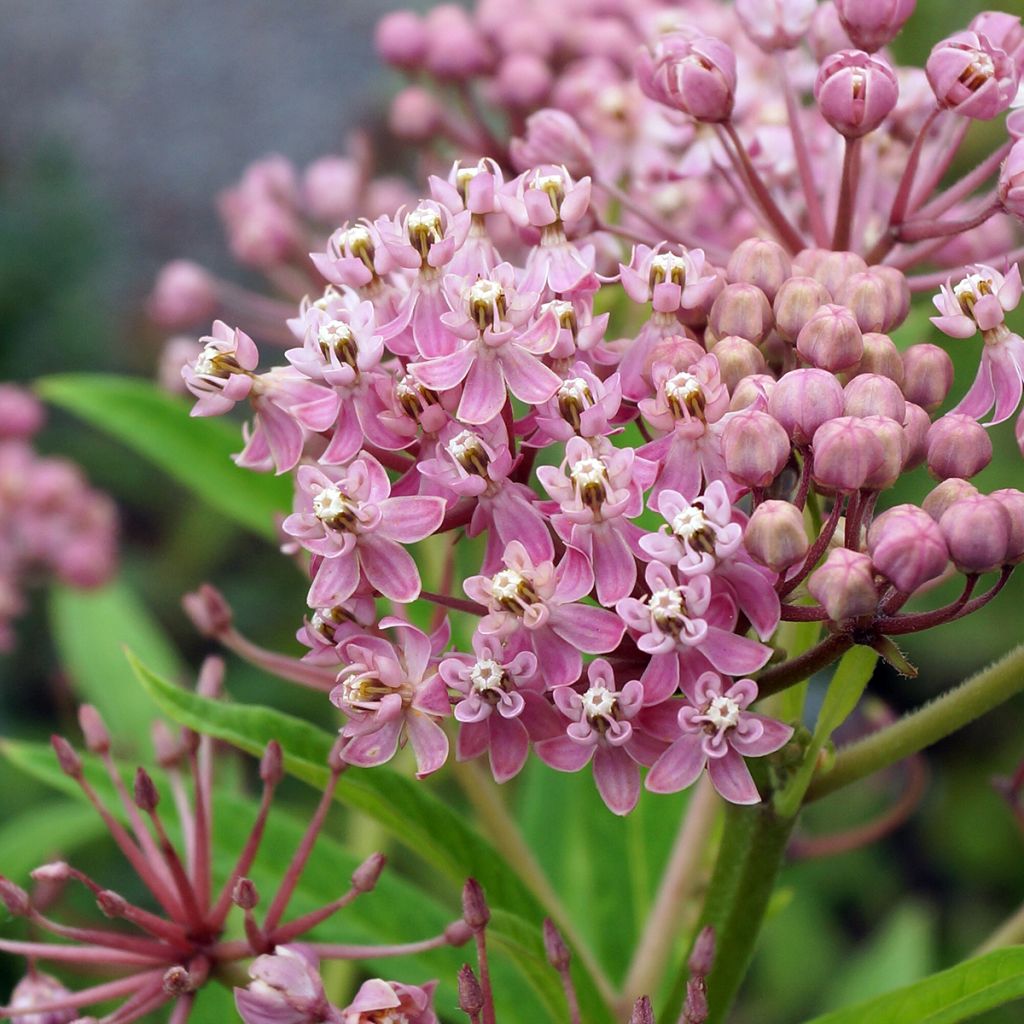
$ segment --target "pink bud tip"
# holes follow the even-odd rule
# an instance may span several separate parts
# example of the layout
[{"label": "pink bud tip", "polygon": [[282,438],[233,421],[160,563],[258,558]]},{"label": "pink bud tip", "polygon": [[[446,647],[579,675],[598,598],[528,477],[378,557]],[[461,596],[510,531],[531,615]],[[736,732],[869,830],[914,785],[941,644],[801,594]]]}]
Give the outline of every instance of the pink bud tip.
[{"label": "pink bud tip", "polygon": [[133,789],[133,800],[140,809],[147,813],[154,812],[159,802],[159,793],[153,779],[143,768],[139,767],[136,771]]},{"label": "pink bud tip", "polygon": [[79,723],[83,733],[87,747],[91,752],[100,754],[105,753],[110,749],[110,736],[100,713],[93,705],[83,705],[79,710]]},{"label": "pink bud tip", "polygon": [[629,1024],[655,1024],[655,1020],[651,1001],[649,997],[645,995],[636,1000],[631,1013]]},{"label": "pink bud tip", "polygon": [[896,106],[899,93],[898,81],[892,67],[884,60],[858,50],[844,50],[829,56],[820,67],[814,88],[815,97],[822,115],[835,130],[849,138],[858,138],[877,129]]},{"label": "pink bud tip", "polygon": [[351,881],[354,889],[362,893],[370,892],[374,889],[387,862],[386,856],[380,852],[374,852],[353,873]]},{"label": "pink bud tip", "polygon": [[696,939],[688,961],[688,967],[692,975],[705,977],[711,972],[714,962],[716,943],[715,928],[707,924],[700,932]]},{"label": "pink bud tip", "polygon": [[470,941],[478,929],[475,929],[464,920],[460,919],[448,925],[444,931],[444,936],[448,944],[454,947],[459,947]]},{"label": "pink bud tip", "polygon": [[550,918],[545,918],[543,925],[543,938],[546,955],[549,961],[556,970],[562,971],[568,968],[570,961],[570,952],[561,934]]},{"label": "pink bud tip", "polygon": [[484,998],[482,989],[472,969],[467,963],[459,969],[458,976],[459,1008],[466,1014],[473,1018],[480,1014],[484,1005]]},{"label": "pink bud tip", "polygon": [[82,778],[82,764],[80,758],[71,745],[66,739],[54,734],[51,738],[51,743],[57,757],[59,766],[64,773],[73,778],[78,779]]},{"label": "pink bud tip", "polygon": [[490,913],[482,887],[476,879],[468,878],[464,886],[462,896],[463,919],[476,931],[483,929],[490,919]]},{"label": "pink bud tip", "polygon": [[267,745],[260,762],[260,777],[263,782],[274,787],[281,781],[284,772],[283,763],[283,753],[280,744],[275,740],[270,740]]},{"label": "pink bud tip", "polygon": [[231,896],[233,903],[244,911],[252,910],[259,904],[259,895],[257,887],[251,879],[243,877],[238,879],[233,888]]}]

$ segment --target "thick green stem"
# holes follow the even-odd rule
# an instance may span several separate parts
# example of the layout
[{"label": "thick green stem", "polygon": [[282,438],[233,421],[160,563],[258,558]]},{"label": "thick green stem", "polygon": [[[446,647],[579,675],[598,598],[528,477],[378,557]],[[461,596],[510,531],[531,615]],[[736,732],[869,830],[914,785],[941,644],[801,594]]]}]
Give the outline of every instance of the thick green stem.
[{"label": "thick green stem", "polygon": [[[710,925],[715,929],[716,943],[714,966],[707,980],[710,1008],[708,1024],[721,1024],[730,1007],[749,966],[790,835],[796,822],[796,817],[787,819],[778,817],[768,802],[752,806],[730,806],[727,813],[725,831],[699,926]],[[672,1022],[678,1018],[685,994],[688,970],[684,960],[669,998],[658,1019]]]},{"label": "thick green stem", "polygon": [[1024,644],[993,665],[971,677],[959,686],[890,726],[840,750],[831,770],[814,781],[808,789],[807,801],[817,799],[890,766],[946,737],[1024,690]]}]

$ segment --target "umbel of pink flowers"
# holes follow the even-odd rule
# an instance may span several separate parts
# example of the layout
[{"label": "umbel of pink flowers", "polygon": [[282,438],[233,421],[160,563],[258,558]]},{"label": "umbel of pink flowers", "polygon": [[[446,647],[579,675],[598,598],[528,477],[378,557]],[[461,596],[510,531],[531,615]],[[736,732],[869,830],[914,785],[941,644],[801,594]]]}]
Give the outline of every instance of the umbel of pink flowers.
[{"label": "umbel of pink flowers", "polygon": [[[301,661],[263,649],[237,632],[222,598],[206,587],[186,602],[201,629],[285,678],[323,690],[345,717],[340,757],[363,768],[384,763],[409,743],[422,777],[444,765],[454,729],[456,758],[487,757],[498,782],[516,776],[532,752],[558,771],[591,767],[601,796],[616,814],[631,810],[642,788],[668,793],[690,785],[704,769],[727,800],[751,804],[761,797],[747,762],[782,750],[794,729],[752,709],[755,702],[829,665],[855,644],[869,644],[907,669],[890,638],[964,617],[994,598],[1024,554],[1024,494],[1009,487],[982,495],[970,481],[993,457],[987,426],[1019,414],[1024,344],[1007,319],[1021,299],[1017,221],[1024,216],[1024,124],[1012,110],[1024,60],[1024,30],[1015,16],[989,12],[934,48],[924,70],[895,72],[885,48],[912,11],[912,2],[844,2],[817,7],[803,2],[629,6],[564,5],[607,33],[573,35],[607,52],[566,53],[562,5],[538,5],[535,36],[507,32],[521,17],[503,3],[388,17],[377,35],[384,57],[447,88],[482,89],[521,131],[506,149],[478,121],[434,123],[425,89],[399,99],[471,156],[428,178],[429,195],[374,218],[348,219],[300,261],[290,247],[261,266],[301,298],[285,319],[281,304],[244,296],[181,264],[166,273],[154,298],[157,308],[232,309],[250,331],[218,319],[182,371],[200,416],[250,406],[241,466],[295,475],[295,509],[282,523],[285,551],[303,554],[311,576]],[[907,318],[912,289],[937,291],[935,328],[978,352],[978,378],[955,406],[952,359],[932,340],[899,349],[890,336]],[[295,207],[295,184],[279,163],[256,171],[229,204],[255,218]],[[1007,116],[1005,141],[961,180],[939,187],[971,122]],[[781,621],[821,621],[824,639],[796,659],[771,642]],[[553,106],[531,112],[503,90],[530,61],[551,72],[538,96]],[[891,488],[920,465],[938,482],[922,505],[891,505]],[[946,606],[904,611],[907,603],[950,575],[962,578],[962,595]],[[409,547],[428,540],[443,568],[424,584]],[[255,337],[285,347],[285,363],[262,371]],[[406,605],[431,602],[437,611],[428,632],[409,623]],[[470,571],[455,569],[461,551],[480,551]],[[609,26],[622,24],[629,59]],[[615,84],[619,106],[601,107]]]}]

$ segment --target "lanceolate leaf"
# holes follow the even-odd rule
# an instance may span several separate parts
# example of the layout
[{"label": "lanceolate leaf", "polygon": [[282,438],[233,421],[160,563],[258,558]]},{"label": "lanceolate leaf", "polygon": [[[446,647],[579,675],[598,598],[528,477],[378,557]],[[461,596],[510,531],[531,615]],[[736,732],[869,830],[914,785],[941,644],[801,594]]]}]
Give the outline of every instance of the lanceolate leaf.
[{"label": "lanceolate leaf", "polygon": [[[351,769],[344,775],[338,788],[338,800],[372,817],[436,871],[460,886],[468,876],[480,881],[493,908],[507,911],[539,935],[545,911],[502,854],[447,806],[437,799],[423,784],[383,767],[369,770]],[[272,738],[281,743],[288,772],[318,788],[328,780],[326,762],[334,737],[316,726],[268,708],[206,700],[160,679],[129,655],[141,683],[167,715],[182,724],[225,741],[257,756]],[[591,979],[578,965],[577,982],[585,1021],[599,1024],[611,1018]]]},{"label": "lanceolate leaf", "polygon": [[124,655],[125,646],[130,646],[163,677],[181,678],[185,670],[172,645],[138,599],[121,579],[99,589],[86,591],[58,586],[50,591],[50,617],[61,663],[69,675],[77,697],[98,707],[114,735],[121,741],[140,742],[148,738],[148,724],[156,713],[152,702],[139,688]]},{"label": "lanceolate leaf", "polygon": [[1017,946],[995,951],[965,962],[886,995],[817,1017],[806,1024],[956,1024],[992,1009],[1024,997],[1024,947]]},{"label": "lanceolate leaf", "polygon": [[158,466],[215,509],[255,533],[274,540],[276,514],[287,511],[291,502],[291,486],[288,479],[239,469],[230,458],[243,447],[238,425],[219,419],[189,417],[189,402],[168,394],[144,379],[106,375],[79,374],[46,377],[36,384],[41,396],[102,430]]}]

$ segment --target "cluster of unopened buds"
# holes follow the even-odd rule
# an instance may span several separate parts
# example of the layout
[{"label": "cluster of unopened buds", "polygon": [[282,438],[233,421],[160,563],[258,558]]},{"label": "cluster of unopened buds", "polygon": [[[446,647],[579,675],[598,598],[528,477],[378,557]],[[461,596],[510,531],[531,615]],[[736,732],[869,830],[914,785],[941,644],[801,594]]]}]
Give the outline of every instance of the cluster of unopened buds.
[{"label": "cluster of unopened buds", "polygon": [[[430,196],[389,215],[347,222],[310,256],[310,291],[288,322],[287,364],[260,372],[257,345],[246,331],[218,320],[182,373],[199,415],[220,415],[244,400],[254,410],[239,464],[296,476],[295,511],[281,524],[288,551],[307,553],[311,583],[302,662],[261,650],[234,630],[229,611],[209,588],[188,601],[205,631],[288,678],[323,689],[345,716],[340,757],[357,766],[381,765],[409,742],[421,777],[440,769],[450,752],[444,719],[455,718],[459,759],[487,756],[498,782],[517,775],[530,753],[563,772],[591,765],[601,797],[619,815],[633,809],[642,787],[668,793],[690,786],[706,767],[720,794],[739,804],[760,799],[745,759],[779,752],[794,729],[751,710],[752,704],[828,665],[855,644],[871,645],[904,671],[912,671],[891,638],[956,620],[988,603],[1024,555],[1024,494],[1009,488],[982,495],[970,481],[993,457],[987,426],[1017,415],[1024,375],[1024,343],[1005,322],[1022,297],[1012,220],[1024,214],[1024,146],[1013,114],[1008,141],[962,180],[936,191],[971,121],[1005,114],[1017,94],[1024,48],[1020,19],[991,12],[935,48],[923,73],[896,75],[883,52],[914,4],[878,3],[713,5],[713,24],[736,17],[751,39],[740,55],[704,30],[620,13],[652,41],[635,56],[635,108],[658,121],[656,163],[700,199],[679,211],[700,218],[712,207],[720,230],[634,208],[642,177],[631,163],[650,138],[630,136],[629,154],[561,109],[536,112],[509,153],[457,161],[446,176],[430,176]],[[939,416],[954,381],[951,357],[933,342],[898,348],[891,336],[908,316],[912,286],[937,289],[935,327],[953,339],[981,338],[978,378],[958,406]],[[395,62],[467,84],[429,64],[432,47],[462,36],[429,28],[437,18],[472,27],[468,14],[440,7],[423,22],[405,13],[383,21],[378,43]],[[769,644],[781,621],[822,621],[825,639],[795,660]],[[790,102],[786,141],[758,153],[754,140],[766,133],[765,75]],[[921,507],[904,504],[875,513],[903,475],[924,464],[938,483]],[[964,580],[959,598],[932,611],[903,612],[908,600],[955,574]],[[434,589],[425,589],[408,546],[432,538],[445,566]],[[418,600],[438,607],[428,636],[402,610]],[[612,224],[608,174],[635,189]],[[472,569],[456,568],[463,537],[484,539]],[[908,279],[905,270],[937,258],[962,268]],[[807,110],[789,78],[799,69],[818,105]],[[482,4],[474,30],[483,42],[492,6]],[[621,237],[634,240],[630,257],[616,256]],[[476,62],[465,75],[489,74],[494,65]],[[516,175],[502,160],[533,164]]]},{"label": "cluster of unopened buds", "polygon": [[117,523],[114,505],[107,496],[91,488],[78,467],[62,458],[40,456],[33,447],[33,439],[43,425],[44,415],[41,404],[28,392],[11,385],[0,385],[0,651],[10,650],[14,643],[12,620],[24,610],[26,589],[36,584],[53,579],[73,587],[90,588],[106,582],[115,568],[117,545]]}]

